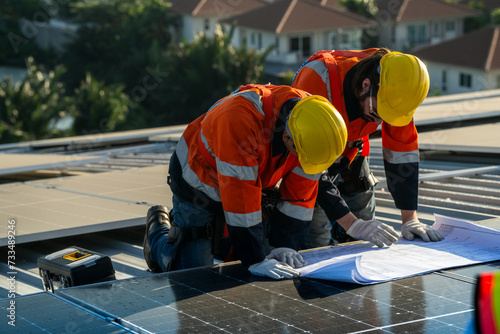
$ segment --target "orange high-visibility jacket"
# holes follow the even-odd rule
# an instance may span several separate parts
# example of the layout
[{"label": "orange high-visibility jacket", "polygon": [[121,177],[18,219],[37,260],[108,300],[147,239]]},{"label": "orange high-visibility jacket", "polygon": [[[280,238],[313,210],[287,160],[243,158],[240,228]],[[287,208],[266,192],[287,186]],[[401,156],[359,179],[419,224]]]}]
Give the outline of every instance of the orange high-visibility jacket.
[{"label": "orange high-visibility jacket", "polygon": [[[347,74],[358,62],[374,53],[377,49],[373,48],[359,51],[340,51],[326,50],[318,51],[308,59],[296,74],[292,86],[312,94],[317,94],[328,98],[341,114],[346,124],[348,132],[348,142],[356,141],[376,131],[378,126],[373,122],[366,122],[352,111],[346,109],[344,89],[350,89],[350,83],[344,83]],[[385,122],[382,123],[382,140],[384,163],[388,186],[395,201],[396,206],[400,209],[417,210],[419,157],[418,146],[418,135],[413,120],[408,125],[401,127],[392,126]],[[353,148],[347,147],[343,154],[351,160],[356,156],[352,152]]]},{"label": "orange high-visibility jacket", "polygon": [[[288,153],[282,140],[286,115],[279,115],[283,104],[293,98],[305,98],[308,94],[300,90],[287,86],[259,85],[241,86],[238,91],[218,101],[204,114],[188,125],[176,148],[176,153],[182,169],[182,177],[190,186],[206,194],[211,200],[222,203],[228,229],[232,242],[243,263],[250,264],[262,261],[266,255],[262,243],[262,222],[261,203],[262,189],[273,189],[281,179],[280,190],[281,197],[287,200],[278,202],[277,208],[281,214],[281,219],[294,226],[295,238],[302,238],[303,232],[297,225],[306,227],[311,220],[316,199],[320,174],[310,175],[305,173],[299,163],[297,156]],[[281,240],[275,247],[286,246],[298,249],[299,241]],[[261,254],[256,257],[250,254]],[[290,232],[290,239],[294,238]]]}]

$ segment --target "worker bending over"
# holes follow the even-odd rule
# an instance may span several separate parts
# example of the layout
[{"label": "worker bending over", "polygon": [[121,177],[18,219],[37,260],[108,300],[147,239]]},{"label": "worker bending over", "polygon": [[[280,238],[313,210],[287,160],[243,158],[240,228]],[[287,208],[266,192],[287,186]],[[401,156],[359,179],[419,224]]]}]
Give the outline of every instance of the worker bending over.
[{"label": "worker bending over", "polygon": [[334,198],[320,189],[315,217],[324,217],[313,221],[305,244],[306,248],[324,246],[332,243],[332,238],[340,242],[358,239],[371,241],[380,246],[387,243],[381,240],[372,240],[369,231],[388,230],[388,226],[373,220],[375,215],[374,186],[377,182],[368,166],[369,145],[368,136],[381,127],[384,164],[388,187],[397,208],[401,209],[402,235],[411,241],[416,235],[425,241],[438,241],[443,239],[439,232],[420,222],[417,215],[419,158],[418,143],[418,136],[413,119],[416,108],[423,102],[429,91],[429,76],[425,65],[416,56],[395,52],[391,52],[383,47],[357,51],[318,51],[307,60],[299,70],[294,78],[293,87],[327,98],[341,114],[347,128],[348,142],[342,154],[329,169],[330,176],[337,186],[347,204],[342,214],[335,206],[328,204]]}]

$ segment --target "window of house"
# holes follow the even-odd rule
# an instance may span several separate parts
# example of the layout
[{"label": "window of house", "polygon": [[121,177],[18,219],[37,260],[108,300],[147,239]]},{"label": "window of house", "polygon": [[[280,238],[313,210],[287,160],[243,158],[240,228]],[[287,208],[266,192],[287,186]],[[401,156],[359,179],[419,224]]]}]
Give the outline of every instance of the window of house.
[{"label": "window of house", "polygon": [[465,87],[469,88],[472,87],[472,75],[468,74],[460,73],[460,85],[461,87]]},{"label": "window of house", "polygon": [[336,32],[331,35],[331,49],[336,49],[338,44],[337,38],[337,34]]},{"label": "window of house", "polygon": [[260,33],[258,33],[257,38],[258,36],[258,41],[257,48],[260,49],[262,48],[262,34]]},{"label": "window of house", "polygon": [[422,24],[420,25],[411,25],[407,27],[408,42],[412,45],[416,45],[426,43],[426,37],[427,35],[426,30],[426,25]]},{"label": "window of house", "polygon": [[275,49],[274,49],[277,55],[278,54],[280,53],[280,39],[281,38],[277,37],[275,39]]},{"label": "window of house", "polygon": [[444,70],[442,72],[442,86],[441,88],[443,92],[446,92],[447,90],[447,72],[448,71]]},{"label": "window of house", "polygon": [[250,39],[252,47],[254,44],[255,46],[255,33],[251,33],[251,37]]},{"label": "window of house", "polygon": [[209,19],[205,19],[204,22],[204,27],[205,31],[209,31],[210,29],[210,23]]},{"label": "window of house", "polygon": [[311,38],[309,37],[303,37],[302,42],[302,55],[308,57],[310,56],[311,52]]},{"label": "window of house", "polygon": [[438,22],[434,22],[433,25],[433,31],[432,33],[433,37],[439,37],[440,35],[440,23]]},{"label": "window of house", "polygon": [[445,27],[446,31],[448,32],[452,32],[456,30],[456,26],[455,21],[447,21]]},{"label": "window of house", "polygon": [[311,53],[311,39],[308,35],[303,37],[294,37],[290,38],[290,52],[298,52],[300,55],[308,57]]},{"label": "window of house", "polygon": [[294,38],[290,38],[290,52],[295,52],[299,51],[299,38],[297,37],[292,37]]},{"label": "window of house", "polygon": [[349,34],[347,33],[342,33],[341,36],[341,43],[344,44],[349,44]]}]

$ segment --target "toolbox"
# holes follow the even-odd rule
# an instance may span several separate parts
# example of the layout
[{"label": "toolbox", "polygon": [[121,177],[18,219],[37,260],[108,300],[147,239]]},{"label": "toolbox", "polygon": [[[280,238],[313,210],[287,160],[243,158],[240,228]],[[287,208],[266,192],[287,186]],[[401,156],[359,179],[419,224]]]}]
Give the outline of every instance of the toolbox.
[{"label": "toolbox", "polygon": [[42,257],[38,258],[37,263],[45,290],[53,292],[55,288],[63,288],[76,286],[113,280],[115,279],[115,272],[111,260],[108,256],[92,251],[74,246],[67,248]]}]

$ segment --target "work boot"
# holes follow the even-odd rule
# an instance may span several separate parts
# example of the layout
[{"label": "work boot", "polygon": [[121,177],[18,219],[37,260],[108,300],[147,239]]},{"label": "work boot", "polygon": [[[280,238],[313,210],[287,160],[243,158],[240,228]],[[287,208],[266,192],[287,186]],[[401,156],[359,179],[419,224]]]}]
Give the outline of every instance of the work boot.
[{"label": "work boot", "polygon": [[146,227],[144,239],[143,244],[143,249],[144,257],[149,268],[152,272],[159,273],[164,272],[160,266],[156,261],[151,259],[151,249],[148,240],[149,235],[158,227],[162,225],[166,225],[169,230],[171,226],[170,221],[170,216],[166,207],[161,205],[155,205],[150,208],[147,213],[146,222]]}]

